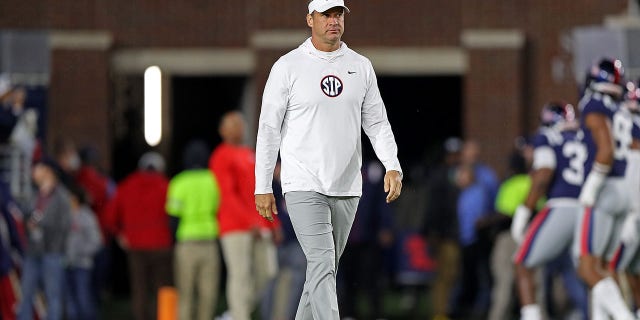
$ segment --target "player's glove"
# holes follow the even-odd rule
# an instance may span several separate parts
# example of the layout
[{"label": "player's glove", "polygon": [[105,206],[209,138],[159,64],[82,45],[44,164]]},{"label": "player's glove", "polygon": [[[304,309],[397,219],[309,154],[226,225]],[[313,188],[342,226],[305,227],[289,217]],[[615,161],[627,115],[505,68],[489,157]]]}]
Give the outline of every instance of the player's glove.
[{"label": "player's glove", "polygon": [[623,244],[627,246],[637,242],[639,238],[639,234],[638,225],[640,222],[640,212],[629,212],[626,217],[621,229],[620,238]]},{"label": "player's glove", "polygon": [[524,238],[525,229],[529,221],[531,214],[531,210],[527,207],[523,205],[519,205],[516,209],[511,224],[511,229],[510,229],[512,237],[516,242],[516,243],[520,244]]},{"label": "player's glove", "polygon": [[610,166],[594,162],[593,166],[582,188],[579,196],[579,200],[582,205],[588,207],[592,207],[603,184],[606,177],[610,170]]}]

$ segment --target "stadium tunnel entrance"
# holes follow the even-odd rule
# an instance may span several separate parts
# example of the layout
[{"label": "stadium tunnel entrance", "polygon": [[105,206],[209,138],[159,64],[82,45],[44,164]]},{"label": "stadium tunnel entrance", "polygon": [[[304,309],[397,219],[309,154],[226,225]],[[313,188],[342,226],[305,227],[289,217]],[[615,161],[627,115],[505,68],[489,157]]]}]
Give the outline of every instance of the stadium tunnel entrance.
[{"label": "stadium tunnel entrance", "polygon": [[[411,166],[432,162],[443,141],[449,136],[462,136],[462,76],[379,76],[378,83],[396,139],[399,150],[399,157],[406,170]],[[172,77],[172,90],[171,105],[172,129],[169,166],[171,175],[181,170],[182,150],[191,139],[197,138],[205,140],[211,148],[215,147],[220,141],[217,129],[220,118],[225,112],[235,109],[247,110],[246,103],[247,92],[251,90],[248,78],[241,76],[203,76],[195,77]],[[363,135],[364,159],[375,159],[371,145],[367,138]],[[247,114],[247,143],[255,140],[255,133],[250,122],[255,115]],[[251,105],[258,112],[261,99],[257,97]]]},{"label": "stadium tunnel entrance", "polygon": [[[212,150],[220,141],[217,128],[221,116],[228,111],[242,108],[248,81],[246,76],[235,75],[231,76],[217,75],[213,76],[172,76],[167,79],[170,83],[168,96],[163,116],[169,118],[163,123],[169,126],[164,132],[163,141],[160,147],[166,158],[168,176],[170,177],[182,170],[182,152],[187,143],[193,139],[203,139]],[[156,148],[149,147],[144,140],[144,82],[142,76],[121,76],[115,83],[115,105],[113,127],[114,136],[112,162],[113,166],[112,170],[114,178],[117,182],[136,169],[138,159],[145,151]]]},{"label": "stadium tunnel entrance", "polygon": [[[385,104],[398,146],[398,156],[405,171],[415,165],[428,163],[434,161],[437,151],[445,139],[452,136],[462,137],[462,77],[445,75],[431,76],[383,76],[378,76],[378,85]],[[363,137],[364,158],[371,159],[375,157],[368,139]]]},{"label": "stadium tunnel entrance", "polygon": [[172,78],[172,116],[172,132],[170,152],[171,158],[168,162],[169,166],[168,174],[172,176],[183,169],[182,160],[183,148],[193,139],[200,139],[206,142],[211,150],[222,141],[218,133],[218,124],[223,114],[229,111],[241,109],[245,90],[248,79],[243,76],[203,76],[195,77],[177,76]]}]

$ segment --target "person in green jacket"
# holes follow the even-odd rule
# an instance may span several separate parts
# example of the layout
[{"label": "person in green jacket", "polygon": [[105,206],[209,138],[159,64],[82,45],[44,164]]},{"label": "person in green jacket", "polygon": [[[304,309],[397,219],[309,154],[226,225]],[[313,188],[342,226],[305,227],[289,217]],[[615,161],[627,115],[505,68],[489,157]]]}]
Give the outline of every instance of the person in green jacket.
[{"label": "person in green jacket", "polygon": [[178,311],[179,319],[184,320],[191,319],[208,320],[212,319],[217,305],[219,283],[221,264],[217,240],[219,231],[217,217],[220,200],[220,190],[214,174],[207,167],[210,151],[206,143],[196,140],[187,145],[184,154],[184,170],[171,179],[167,195],[166,210],[171,217],[172,223],[176,238],[175,255],[175,281],[178,293]]}]

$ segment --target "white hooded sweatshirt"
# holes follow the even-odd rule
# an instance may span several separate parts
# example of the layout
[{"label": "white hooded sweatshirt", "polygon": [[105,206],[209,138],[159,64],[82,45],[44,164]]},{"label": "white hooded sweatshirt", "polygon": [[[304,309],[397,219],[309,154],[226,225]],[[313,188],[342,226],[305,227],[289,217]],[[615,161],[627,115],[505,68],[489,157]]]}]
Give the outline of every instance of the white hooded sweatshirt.
[{"label": "white hooded sweatshirt", "polygon": [[330,196],[360,196],[362,192],[361,166],[362,162],[361,127],[369,138],[376,154],[387,170],[396,170],[402,173],[397,154],[397,146],[377,84],[375,72],[369,60],[350,49],[343,42],[339,49],[332,52],[324,52],[316,49],[309,38],[301,45],[280,58],[273,66],[264,90],[256,146],[256,194],[272,193],[272,177],[279,150],[281,159],[281,180],[283,193],[291,191],[313,191]]}]

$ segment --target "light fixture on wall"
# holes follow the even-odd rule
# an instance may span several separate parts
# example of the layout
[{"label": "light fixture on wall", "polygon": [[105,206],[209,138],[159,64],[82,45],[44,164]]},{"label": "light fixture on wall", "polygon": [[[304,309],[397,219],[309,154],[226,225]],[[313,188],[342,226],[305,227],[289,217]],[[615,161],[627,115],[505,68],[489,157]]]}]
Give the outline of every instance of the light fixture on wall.
[{"label": "light fixture on wall", "polygon": [[162,94],[161,71],[158,66],[149,66],[144,73],[144,134],[146,142],[151,146],[157,146],[160,142],[162,138]]}]

